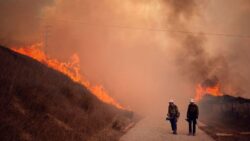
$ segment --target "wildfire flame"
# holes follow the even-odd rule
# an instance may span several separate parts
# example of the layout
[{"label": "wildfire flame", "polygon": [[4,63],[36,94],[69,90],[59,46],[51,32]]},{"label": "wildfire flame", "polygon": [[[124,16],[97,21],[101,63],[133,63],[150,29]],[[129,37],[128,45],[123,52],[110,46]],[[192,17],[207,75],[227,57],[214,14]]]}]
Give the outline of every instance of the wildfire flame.
[{"label": "wildfire flame", "polygon": [[207,95],[218,96],[222,96],[223,94],[221,93],[221,89],[219,83],[214,86],[203,86],[202,84],[198,84],[196,88],[196,92],[195,99],[197,101],[201,100],[203,96]]},{"label": "wildfire flame", "polygon": [[91,85],[89,81],[86,80],[80,72],[79,57],[77,54],[73,54],[69,62],[60,62],[59,60],[50,58],[50,57],[46,55],[44,51],[42,49],[43,45],[42,43],[38,43],[27,47],[24,47],[12,48],[12,50],[19,53],[30,57],[56,70],[61,72],[69,77],[74,81],[80,83],[86,87],[95,95],[102,101],[109,104],[113,105],[118,108],[120,109],[124,109],[122,106],[111,97],[108,94],[101,85]]}]

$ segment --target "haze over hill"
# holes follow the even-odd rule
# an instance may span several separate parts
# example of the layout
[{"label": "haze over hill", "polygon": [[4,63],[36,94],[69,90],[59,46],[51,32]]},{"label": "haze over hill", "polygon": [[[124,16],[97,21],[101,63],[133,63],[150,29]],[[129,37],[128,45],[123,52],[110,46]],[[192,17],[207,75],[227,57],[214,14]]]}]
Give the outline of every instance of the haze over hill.
[{"label": "haze over hill", "polygon": [[[131,113],[120,109],[129,109],[138,114],[149,117],[161,124],[166,117],[168,102],[172,98],[181,112],[181,118],[185,118],[186,109],[190,99],[201,100],[205,95],[222,96],[226,94],[250,99],[250,67],[249,63],[250,57],[250,0],[24,0],[0,0],[0,44],[23,54],[23,50],[31,51],[33,46],[40,44],[42,54],[45,59],[36,59],[42,63],[12,52],[6,49],[1,49],[0,63],[0,75],[1,109],[5,115],[0,118],[4,129],[1,133],[5,138],[9,134],[13,137],[29,139],[31,138],[47,140],[46,135],[50,138],[59,137],[70,140],[76,140],[84,138],[92,140],[98,139],[107,131],[112,131],[111,137],[116,137],[120,135],[120,128],[129,122],[123,123]],[[57,67],[71,60],[71,56],[75,56],[76,66],[71,66],[64,71],[65,67]],[[104,102],[116,105],[120,110],[99,101],[89,90]],[[58,62],[55,68],[48,63],[52,60]],[[147,126],[145,131],[152,131],[154,126]],[[203,112],[203,116],[207,117],[210,112]],[[25,53],[32,58],[37,56]],[[46,67],[40,63],[47,64],[50,68]],[[71,80],[63,74],[70,76]],[[141,125],[148,122],[144,120]],[[56,72],[52,68],[63,73]],[[116,117],[122,121],[116,121]]]},{"label": "haze over hill", "polygon": [[102,84],[112,97],[122,104],[138,112],[145,113],[152,111],[152,102],[158,111],[165,112],[167,102],[170,98],[174,98],[180,104],[184,106],[190,97],[194,97],[197,84],[211,77],[216,76],[221,84],[223,91],[232,95],[239,95],[249,98],[250,70],[248,63],[250,50],[249,49],[249,35],[250,31],[249,24],[250,3],[249,0],[127,0],[123,1],[111,0],[35,0],[18,1],[14,0],[2,0],[0,3],[0,16],[1,22],[0,31],[0,43],[7,45],[27,45],[42,42],[47,45],[44,49],[49,55],[60,60],[67,60],[72,54],[77,53],[80,58],[81,73],[84,74],[89,81],[95,84]]},{"label": "haze over hill", "polygon": [[3,141],[40,141],[48,140],[59,141],[65,140],[70,141],[94,141],[105,140],[109,141],[116,140],[123,134],[123,130],[131,121],[132,113],[127,111],[121,110],[102,102],[87,89],[82,85],[75,82],[63,74],[52,69],[31,58],[14,52],[4,47],[0,46],[0,109],[1,113],[0,120],[0,140]]}]

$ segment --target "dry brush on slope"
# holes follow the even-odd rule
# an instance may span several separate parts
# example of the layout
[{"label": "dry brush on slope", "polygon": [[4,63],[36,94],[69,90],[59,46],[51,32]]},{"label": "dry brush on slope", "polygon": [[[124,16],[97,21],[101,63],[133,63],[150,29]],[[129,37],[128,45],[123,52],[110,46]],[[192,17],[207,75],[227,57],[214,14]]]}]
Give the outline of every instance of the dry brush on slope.
[{"label": "dry brush on slope", "polygon": [[86,140],[117,140],[122,134],[122,129],[131,122],[132,117],[132,113],[127,111],[118,109],[112,106],[99,101],[90,91],[83,86],[73,81],[63,74],[52,69],[26,56],[14,52],[4,47],[0,46],[0,109],[1,113],[0,120],[0,140],[8,141],[15,140],[27,141],[30,140],[42,141],[47,140],[60,141],[65,140],[69,141]]}]

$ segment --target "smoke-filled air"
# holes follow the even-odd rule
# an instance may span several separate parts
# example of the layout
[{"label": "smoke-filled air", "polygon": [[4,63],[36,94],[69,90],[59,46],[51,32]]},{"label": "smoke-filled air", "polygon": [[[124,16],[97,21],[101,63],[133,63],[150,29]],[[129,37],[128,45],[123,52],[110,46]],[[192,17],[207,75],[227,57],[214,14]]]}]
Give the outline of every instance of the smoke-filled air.
[{"label": "smoke-filled air", "polygon": [[[7,46],[13,50],[30,56],[68,75],[74,80],[87,86],[98,98],[119,108],[131,110],[141,114],[145,114],[155,111],[166,112],[169,99],[173,99],[181,106],[186,106],[190,98],[194,98],[198,101],[207,93],[217,96],[226,94],[250,98],[250,67],[249,63],[250,57],[250,34],[250,2],[245,0],[119,0],[26,0],[0,0],[0,44]],[[38,53],[44,55],[37,58]],[[60,66],[60,62],[65,66]]]}]

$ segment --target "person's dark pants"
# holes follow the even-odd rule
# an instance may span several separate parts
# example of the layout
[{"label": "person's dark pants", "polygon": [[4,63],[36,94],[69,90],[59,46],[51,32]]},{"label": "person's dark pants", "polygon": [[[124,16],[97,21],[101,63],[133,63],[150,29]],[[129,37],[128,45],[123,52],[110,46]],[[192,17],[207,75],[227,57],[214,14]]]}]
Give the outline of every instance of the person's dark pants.
[{"label": "person's dark pants", "polygon": [[171,119],[170,120],[171,126],[173,133],[176,133],[177,131],[177,119],[175,118]]},{"label": "person's dark pants", "polygon": [[196,131],[196,123],[197,123],[196,119],[189,119],[188,123],[189,121],[189,134],[191,134],[195,135]]}]

